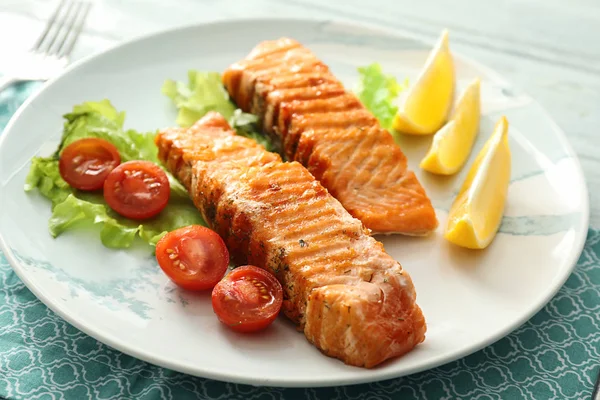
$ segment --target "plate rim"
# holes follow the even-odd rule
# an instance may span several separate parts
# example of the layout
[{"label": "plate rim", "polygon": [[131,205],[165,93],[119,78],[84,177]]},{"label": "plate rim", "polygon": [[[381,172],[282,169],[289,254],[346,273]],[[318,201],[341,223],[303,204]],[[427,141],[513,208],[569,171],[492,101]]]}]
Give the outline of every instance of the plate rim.
[{"label": "plate rim", "polygon": [[[392,370],[371,374],[366,374],[365,378],[348,378],[332,380],[317,376],[311,380],[297,380],[293,378],[272,380],[268,378],[258,380],[230,373],[226,374],[203,369],[192,371],[188,370],[181,364],[153,356],[150,351],[138,351],[122,344],[110,335],[102,335],[97,329],[93,329],[70,314],[57,302],[44,295],[32,281],[5,240],[4,235],[0,231],[0,247],[12,269],[31,292],[47,307],[67,322],[86,334],[105,345],[123,353],[154,365],[198,377],[226,382],[256,386],[285,387],[326,387],[367,383],[397,378],[425,371],[461,359],[490,345],[510,334],[529,320],[544,307],[558,292],[573,272],[586,243],[590,219],[589,192],[582,165],[565,132],[538,101],[517,85],[505,79],[503,75],[478,61],[453,50],[453,55],[528,95],[553,127],[561,145],[567,151],[567,158],[571,159],[581,179],[582,201],[580,217],[582,231],[575,231],[576,235],[573,251],[565,263],[570,266],[562,277],[556,281],[551,289],[538,299],[530,309],[514,322],[490,337],[448,357],[435,357],[417,367],[407,368],[401,375]],[[0,150],[16,123],[30,104],[59,80],[76,69],[123,47],[154,39],[165,35],[217,25],[242,23],[265,24],[285,22],[311,24],[331,24],[344,27],[358,28],[396,38],[408,38],[430,46],[431,42],[400,28],[383,27],[372,23],[340,18],[236,17],[232,18],[217,18],[211,21],[190,23],[171,28],[163,29],[134,37],[128,40],[118,42],[100,51],[81,58],[71,64],[57,76],[45,82],[42,87],[26,99],[9,120],[0,137]]]}]

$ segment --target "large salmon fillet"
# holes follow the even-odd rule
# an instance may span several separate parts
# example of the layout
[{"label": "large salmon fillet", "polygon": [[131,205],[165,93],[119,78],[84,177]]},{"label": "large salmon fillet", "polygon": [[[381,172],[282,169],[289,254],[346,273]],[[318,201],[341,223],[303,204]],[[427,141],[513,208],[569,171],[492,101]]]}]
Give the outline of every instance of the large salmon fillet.
[{"label": "large salmon fillet", "polygon": [[300,161],[354,217],[358,218],[375,233],[399,233],[411,235],[425,235],[437,227],[438,222],[431,202],[413,172],[407,169],[407,160],[389,132],[381,127],[375,117],[363,106],[355,95],[347,91],[324,64],[311,52],[293,39],[283,38],[273,41],[266,41],[257,45],[246,58],[230,66],[223,74],[223,82],[232,98],[243,111],[257,114],[264,130],[281,143],[283,151],[288,160]]},{"label": "large salmon fillet", "polygon": [[269,152],[252,140],[236,135],[218,113],[209,113],[189,129],[167,129],[158,133],[156,139],[160,159],[188,190],[195,204],[209,225],[224,239],[235,263],[256,265],[273,273],[284,287],[283,312],[303,331],[307,339],[326,355],[339,358],[347,364],[370,368],[388,359],[408,352],[424,340],[426,325],[423,314],[415,301],[416,293],[410,276],[384,249],[382,244],[371,237],[362,223],[350,215],[336,199],[298,162],[283,163],[279,155]]}]

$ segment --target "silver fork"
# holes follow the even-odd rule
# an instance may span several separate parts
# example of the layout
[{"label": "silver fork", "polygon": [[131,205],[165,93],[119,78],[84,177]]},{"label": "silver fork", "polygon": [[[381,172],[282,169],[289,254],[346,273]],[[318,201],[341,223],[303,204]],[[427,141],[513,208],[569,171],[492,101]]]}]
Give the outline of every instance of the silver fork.
[{"label": "silver fork", "polygon": [[85,0],[61,0],[48,22],[44,30],[30,50],[23,54],[13,57],[7,65],[3,66],[6,70],[4,75],[0,77],[0,92],[14,83],[26,81],[45,81],[57,75],[68,65],[70,55],[83,27],[92,4]]}]

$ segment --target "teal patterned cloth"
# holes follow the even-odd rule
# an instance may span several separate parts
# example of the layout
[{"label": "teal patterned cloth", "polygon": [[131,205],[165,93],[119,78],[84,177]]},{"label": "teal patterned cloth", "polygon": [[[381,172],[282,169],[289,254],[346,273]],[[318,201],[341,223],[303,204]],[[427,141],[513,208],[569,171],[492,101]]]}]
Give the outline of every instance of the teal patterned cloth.
[{"label": "teal patterned cloth", "polygon": [[[590,229],[585,248],[574,272],[560,291],[545,308],[515,332],[483,350],[457,361],[432,370],[402,378],[369,384],[329,388],[308,389],[261,388],[226,383],[193,377],[149,364],[112,349],[72,327],[42,304],[15,275],[4,256],[0,252],[0,396],[9,399],[71,400],[100,399],[179,399],[265,400],[278,399],[345,400],[477,399],[481,400],[502,399],[590,399],[600,363],[600,231]],[[26,85],[4,91],[0,96],[0,130],[4,127],[10,117],[36,85]]]}]

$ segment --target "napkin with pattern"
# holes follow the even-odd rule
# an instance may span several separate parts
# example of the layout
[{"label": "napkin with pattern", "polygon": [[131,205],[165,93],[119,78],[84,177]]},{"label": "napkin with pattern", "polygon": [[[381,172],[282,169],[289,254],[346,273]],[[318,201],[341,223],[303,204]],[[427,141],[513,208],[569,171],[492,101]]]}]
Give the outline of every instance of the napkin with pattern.
[{"label": "napkin with pattern", "polygon": [[[0,398],[23,400],[145,399],[149,400],[170,399],[270,400],[275,399],[337,400],[398,399],[406,400],[471,399],[487,400],[496,399],[590,399],[600,363],[600,230],[590,229],[585,247],[574,272],[560,291],[543,310],[516,331],[492,345],[465,358],[425,372],[401,378],[368,384],[326,388],[291,389],[245,386],[193,377],[149,364],[112,349],[74,328],[42,304],[21,282],[0,251]],[[35,83],[12,88],[0,94],[0,131],[28,95],[35,90]]]}]

